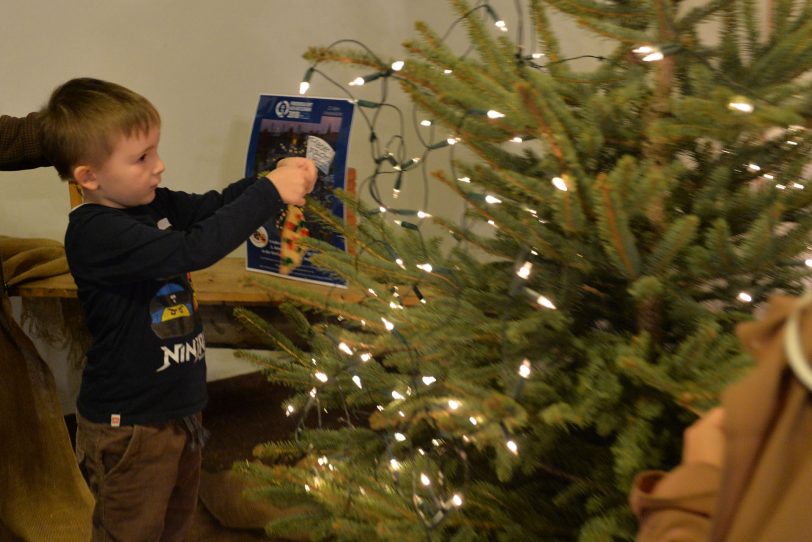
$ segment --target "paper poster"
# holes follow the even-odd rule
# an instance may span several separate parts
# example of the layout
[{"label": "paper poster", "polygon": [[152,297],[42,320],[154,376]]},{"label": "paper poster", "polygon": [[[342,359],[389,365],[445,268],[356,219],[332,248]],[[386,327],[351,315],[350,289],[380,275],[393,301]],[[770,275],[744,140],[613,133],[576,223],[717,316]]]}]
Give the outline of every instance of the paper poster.
[{"label": "paper poster", "polygon": [[[246,176],[264,174],[273,169],[279,159],[292,156],[306,157],[315,161],[318,176],[317,183],[308,198],[316,200],[342,221],[347,221],[347,213],[343,203],[333,194],[336,188],[352,191],[347,182],[347,158],[350,130],[354,104],[347,100],[291,96],[261,95],[259,101],[251,135],[246,163]],[[247,244],[247,270],[269,273],[293,279],[346,287],[345,281],[328,271],[310,263],[311,251],[305,250],[301,243],[302,238],[312,237],[325,241],[342,250],[346,250],[345,240],[335,231],[307,216],[307,212],[297,206],[289,205],[283,216],[274,223],[267,223],[253,234]]]}]

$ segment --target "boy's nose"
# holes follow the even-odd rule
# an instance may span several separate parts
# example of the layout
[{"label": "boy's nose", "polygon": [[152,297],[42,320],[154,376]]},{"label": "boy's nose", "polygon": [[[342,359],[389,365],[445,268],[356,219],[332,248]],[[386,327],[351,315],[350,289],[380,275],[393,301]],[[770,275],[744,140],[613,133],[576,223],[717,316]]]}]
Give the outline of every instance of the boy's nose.
[{"label": "boy's nose", "polygon": [[153,174],[158,175],[164,172],[165,168],[165,163],[159,157]]}]

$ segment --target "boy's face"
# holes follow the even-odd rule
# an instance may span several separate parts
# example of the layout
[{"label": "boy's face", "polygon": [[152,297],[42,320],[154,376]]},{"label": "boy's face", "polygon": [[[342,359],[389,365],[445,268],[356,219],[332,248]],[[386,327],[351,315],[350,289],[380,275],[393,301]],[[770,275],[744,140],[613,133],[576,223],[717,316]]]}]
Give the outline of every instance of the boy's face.
[{"label": "boy's face", "polygon": [[161,181],[161,175],[166,167],[157,152],[160,135],[160,126],[154,126],[146,133],[136,132],[130,136],[120,136],[114,145],[112,153],[100,167],[87,166],[91,176],[91,184],[81,183],[85,201],[116,208],[134,207],[151,203],[155,196],[155,190]]}]

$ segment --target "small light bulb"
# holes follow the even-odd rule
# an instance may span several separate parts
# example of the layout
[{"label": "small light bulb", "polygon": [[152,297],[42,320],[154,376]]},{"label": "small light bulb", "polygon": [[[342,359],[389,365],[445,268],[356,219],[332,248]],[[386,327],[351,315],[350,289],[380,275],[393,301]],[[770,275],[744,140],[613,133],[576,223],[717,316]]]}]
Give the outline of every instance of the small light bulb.
[{"label": "small light bulb", "polygon": [[402,70],[405,65],[405,61],[399,60],[394,62],[391,65],[391,69],[396,72]]},{"label": "small light bulb", "polygon": [[364,362],[368,362],[372,357],[371,353],[367,352],[360,354],[360,359]]},{"label": "small light bulb", "polygon": [[420,125],[424,127],[428,127],[432,126],[432,121],[427,119],[425,119],[420,122]]},{"label": "small light bulb", "polygon": [[762,168],[758,165],[754,163],[750,163],[746,166],[748,170],[752,172],[756,172],[761,171]]},{"label": "small light bulb", "polygon": [[381,319],[387,331],[391,331],[394,330],[394,324],[386,319],[382,317]]},{"label": "small light bulb", "polygon": [[314,375],[316,379],[324,383],[328,381],[328,377],[325,373],[321,372],[318,372],[314,374]]},{"label": "small light bulb", "polygon": [[418,210],[417,214],[418,218],[422,219],[426,218],[431,217],[431,215],[421,210]]},{"label": "small light bulb", "polygon": [[531,53],[531,58],[535,59],[539,59],[545,56],[545,53],[537,52],[532,54]]},{"label": "small light bulb", "polygon": [[462,404],[458,401],[452,399],[448,401],[448,405],[450,409],[456,411],[461,405]]},{"label": "small light bulb", "polygon": [[449,75],[449,74],[453,73],[453,70],[449,69],[444,69],[443,72],[445,75]]},{"label": "small light bulb", "polygon": [[352,379],[355,384],[359,389],[363,389],[362,381],[358,375],[354,375],[352,378]]},{"label": "small light bulb", "polygon": [[304,484],[304,488],[306,492],[310,492],[311,490],[310,486],[308,484]]},{"label": "small light bulb", "polygon": [[468,177],[466,176],[456,179],[460,182],[467,183],[471,183],[471,179]]},{"label": "small light bulb", "polygon": [[763,176],[764,179],[769,180],[774,180],[774,176],[771,174],[765,173]]},{"label": "small light bulb", "polygon": [[528,379],[531,373],[531,364],[528,359],[524,359],[522,363],[519,368],[519,375],[523,378]]},{"label": "small light bulb", "polygon": [[552,184],[559,190],[564,191],[568,191],[568,187],[566,182],[563,178],[559,177],[554,177],[552,180]]},{"label": "small light bulb", "polygon": [[486,203],[493,204],[498,204],[502,203],[502,200],[492,195],[488,194],[485,198]]},{"label": "small light bulb", "polygon": [[416,265],[416,267],[426,272],[427,273],[431,273],[433,269],[432,265],[429,263],[423,263],[425,264],[420,264]]},{"label": "small light bulb", "polygon": [[392,394],[393,399],[398,400],[403,400],[406,398],[396,390],[393,390],[391,396]]},{"label": "small light bulb", "polygon": [[812,259],[806,259],[804,263],[805,263],[806,266],[812,268]]},{"label": "small light bulb", "polygon": [[369,288],[368,291],[370,294],[376,297],[378,297],[376,292],[371,288]]},{"label": "small light bulb", "polygon": [[314,386],[309,393],[310,397],[311,397],[315,398],[317,394],[317,390]]},{"label": "small light bulb", "polygon": [[[405,269],[405,265],[403,260],[401,258],[397,258],[395,261],[396,264],[403,269]],[[395,222],[397,222],[396,220]]]},{"label": "small light bulb", "polygon": [[420,478],[421,482],[424,486],[428,486],[432,483],[431,482],[429,478],[425,473],[421,473]]},{"label": "small light bulb", "polygon": [[292,405],[288,405],[286,411],[286,415],[289,416],[295,412],[295,407]]},{"label": "small light bulb", "polygon": [[458,507],[462,506],[463,502],[462,496],[458,494],[454,494],[452,498],[452,502],[454,506]]},{"label": "small light bulb", "polygon": [[365,83],[364,78],[359,76],[360,77],[357,77],[353,80],[349,82],[349,86],[363,86]]},{"label": "small light bulb", "polygon": [[506,116],[502,113],[495,110],[488,110],[486,114],[488,118],[492,119],[496,119],[505,117]]},{"label": "small light bulb", "polygon": [[382,213],[386,213],[387,211],[387,209],[385,207],[381,206],[379,208],[379,212]]},{"label": "small light bulb", "polygon": [[752,296],[746,292],[741,292],[737,295],[737,299],[743,302],[748,303],[752,302]]},{"label": "small light bulb", "polygon": [[422,379],[423,383],[428,386],[436,382],[436,378],[432,376],[423,376]]},{"label": "small light bulb", "polygon": [[751,101],[747,98],[743,96],[734,96],[727,105],[729,109],[743,113],[752,113],[754,110],[754,106]]},{"label": "small light bulb", "polygon": [[399,432],[394,434],[394,438],[399,442],[403,442],[406,440],[406,436]]},{"label": "small light bulb", "polygon": [[777,184],[775,185],[776,189],[782,190],[786,189],[786,186],[782,184]]},{"label": "small light bulb", "polygon": [[523,279],[527,279],[530,275],[532,270],[533,264],[527,260],[516,273],[519,277]]},{"label": "small light bulb", "polygon": [[339,350],[349,355],[353,355],[354,353],[350,347],[346,344],[346,343],[342,342],[338,345]]},{"label": "small light bulb", "polygon": [[511,440],[507,441],[506,446],[514,455],[518,455],[518,447],[514,440]]},{"label": "small light bulb", "polygon": [[507,32],[508,30],[506,23],[502,20],[497,20],[494,24],[499,30],[503,32]]},{"label": "small light bulb", "polygon": [[449,137],[445,140],[448,144],[449,145],[455,145],[459,140],[455,137]]},{"label": "small light bulb", "polygon": [[390,462],[390,466],[393,471],[399,471],[401,467],[400,463],[395,459],[391,459]]},{"label": "small light bulb", "polygon": [[804,185],[801,184],[797,182],[794,182],[792,186],[793,186],[793,188],[801,190],[802,189],[804,189]]},{"label": "small light bulb", "polygon": [[523,142],[523,138],[519,136],[514,136],[510,141],[510,142],[517,143],[521,143]]},{"label": "small light bulb", "polygon": [[556,308],[555,306],[549,299],[542,295],[539,295],[536,301],[537,303],[538,304],[544,307],[555,310]]},{"label": "small light bulb", "polygon": [[477,419],[475,417],[471,416],[470,418],[469,416],[469,421],[472,425],[476,426],[478,423]]},{"label": "small light bulb", "polygon": [[647,45],[636,48],[633,52],[641,56],[644,62],[652,62],[661,60],[664,58],[664,54],[662,52],[659,48],[652,46]]},{"label": "small light bulb", "polygon": [[310,83],[306,81],[302,81],[299,85],[299,94],[302,95],[306,94],[310,87]]}]

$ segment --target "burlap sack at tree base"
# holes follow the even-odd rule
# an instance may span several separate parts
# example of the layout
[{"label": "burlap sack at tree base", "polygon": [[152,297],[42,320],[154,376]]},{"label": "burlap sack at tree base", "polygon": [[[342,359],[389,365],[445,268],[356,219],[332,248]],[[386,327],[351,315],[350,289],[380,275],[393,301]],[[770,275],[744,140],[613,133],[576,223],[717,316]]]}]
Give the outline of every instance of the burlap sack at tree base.
[{"label": "burlap sack at tree base", "polygon": [[[307,507],[300,506],[285,508],[278,508],[260,499],[256,499],[244,496],[245,490],[258,487],[259,483],[250,481],[234,472],[228,470],[215,473],[201,472],[201,478],[199,496],[206,508],[217,520],[222,526],[233,529],[263,529],[270,521],[301,513]],[[292,540],[306,540],[305,537]]]}]

